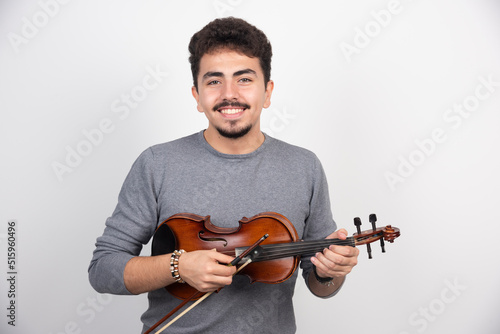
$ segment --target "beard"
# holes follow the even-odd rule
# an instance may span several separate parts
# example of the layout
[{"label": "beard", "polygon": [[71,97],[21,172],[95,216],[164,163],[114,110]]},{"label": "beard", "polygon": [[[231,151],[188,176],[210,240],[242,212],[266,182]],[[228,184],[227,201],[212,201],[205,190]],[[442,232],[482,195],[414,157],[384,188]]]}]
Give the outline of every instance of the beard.
[{"label": "beard", "polygon": [[220,135],[226,138],[232,139],[236,139],[240,138],[244,136],[251,130],[252,126],[251,124],[241,127],[237,127],[236,122],[229,122],[231,123],[229,129],[225,129],[218,127],[216,127],[216,129]]},{"label": "beard", "polygon": [[[246,135],[252,128],[251,124],[244,126],[238,127],[237,121],[229,121],[229,128],[227,129],[220,127],[216,127],[216,129],[222,137],[233,139],[237,139],[242,137]],[[218,112],[219,109],[223,107],[228,107],[228,106],[241,108],[250,109],[249,105],[245,103],[241,103],[237,101],[228,101],[226,100],[218,104],[213,107],[213,111]]]}]

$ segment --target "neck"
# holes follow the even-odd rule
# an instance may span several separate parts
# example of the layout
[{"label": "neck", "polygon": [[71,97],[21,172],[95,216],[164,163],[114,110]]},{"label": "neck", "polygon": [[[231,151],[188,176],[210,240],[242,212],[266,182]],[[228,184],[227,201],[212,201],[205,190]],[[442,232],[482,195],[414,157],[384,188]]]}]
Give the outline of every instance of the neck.
[{"label": "neck", "polygon": [[265,138],[264,134],[260,130],[256,131],[251,131],[247,134],[242,137],[238,138],[228,138],[221,135],[216,130],[212,132],[210,128],[206,130],[205,129],[204,134],[205,140],[216,150],[222,153],[227,154],[245,154],[250,153],[254,151],[260,147],[264,143]]}]

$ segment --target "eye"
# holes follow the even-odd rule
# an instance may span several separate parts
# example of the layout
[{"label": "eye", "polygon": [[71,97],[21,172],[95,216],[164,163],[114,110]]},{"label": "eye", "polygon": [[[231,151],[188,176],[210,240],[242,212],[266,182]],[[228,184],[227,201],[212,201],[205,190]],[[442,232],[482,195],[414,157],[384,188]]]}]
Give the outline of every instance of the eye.
[{"label": "eye", "polygon": [[248,78],[242,78],[238,81],[244,83],[248,83],[252,82],[252,79]]},{"label": "eye", "polygon": [[212,81],[208,81],[207,84],[208,85],[213,85],[220,84],[220,81],[216,80],[210,80]]}]

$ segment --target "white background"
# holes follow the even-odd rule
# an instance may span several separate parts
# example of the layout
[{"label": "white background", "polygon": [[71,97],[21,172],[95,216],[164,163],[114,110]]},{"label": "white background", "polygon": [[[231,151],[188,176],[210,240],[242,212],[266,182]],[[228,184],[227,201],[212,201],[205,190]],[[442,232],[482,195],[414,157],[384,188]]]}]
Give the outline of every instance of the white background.
[{"label": "white background", "polygon": [[[272,77],[276,84],[271,106],[263,115],[263,128],[273,136],[314,151],[321,158],[329,179],[334,215],[338,225],[354,233],[353,218],[359,216],[368,230],[368,215],[376,212],[380,224],[399,226],[403,235],[382,254],[374,244],[374,259],[368,260],[363,246],[359,262],[339,296],[325,301],[312,296],[301,281],[297,286],[295,298],[298,332],[409,334],[419,333],[492,334],[500,332],[499,208],[500,80],[500,4],[494,0],[304,1],[271,2],[251,0],[189,1],[90,1],[0,1],[0,104],[1,108],[0,255],[0,333],[140,333],[140,315],[146,307],[146,296],[99,296],[89,285],[86,272],[95,243],[116,203],[118,191],[134,159],[148,146],[187,135],[206,127],[206,118],[197,112],[190,91],[192,83],[187,48],[190,36],[216,17],[231,15],[244,18],[262,29],[272,42],[274,52]],[[16,327],[7,326],[7,221],[17,220],[17,248]],[[149,70],[161,71],[157,87],[149,92],[140,87]],[[139,98],[128,106],[121,99],[132,94]],[[68,159],[69,151],[79,150],[87,155]],[[102,137],[94,135],[102,122],[107,123]],[[84,133],[94,133],[91,145]]]}]

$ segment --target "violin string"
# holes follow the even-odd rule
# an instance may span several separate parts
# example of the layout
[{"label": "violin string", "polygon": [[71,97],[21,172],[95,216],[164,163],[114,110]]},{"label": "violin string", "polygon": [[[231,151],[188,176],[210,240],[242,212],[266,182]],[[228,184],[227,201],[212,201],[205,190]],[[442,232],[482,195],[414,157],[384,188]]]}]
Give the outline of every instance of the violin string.
[{"label": "violin string", "polygon": [[[261,245],[263,252],[253,261],[255,262],[271,260],[284,258],[299,255],[312,255],[317,252],[319,252],[330,245],[354,246],[358,243],[363,242],[370,239],[379,237],[383,233],[377,233],[377,234],[359,237],[349,237],[345,240],[335,239],[327,239],[303,241],[288,243],[267,244]],[[229,255],[234,255],[234,251],[222,252]]]},{"label": "violin string", "polygon": [[312,255],[317,252],[321,251],[329,245],[334,245],[355,246],[355,242],[361,242],[376,237],[382,234],[375,234],[375,235],[353,238],[355,237],[350,237],[345,240],[333,239],[325,239],[317,241],[306,241],[290,243],[263,245],[263,253],[257,257],[253,262],[278,259],[291,256],[300,255]]},{"label": "violin string", "polygon": [[325,247],[306,247],[299,249],[292,249],[285,251],[274,251],[272,250],[268,251],[264,250],[261,255],[258,256],[255,262],[259,261],[263,261],[295,256],[300,255],[313,255],[313,254],[323,250]]},{"label": "violin string", "polygon": [[[313,249],[323,250],[322,249],[327,247],[333,243],[322,242],[320,243],[313,243],[315,244],[307,243],[296,243],[289,245],[282,245],[278,244],[272,245],[265,245],[264,249],[270,252],[274,252],[281,253],[279,252],[288,253],[298,252],[298,256],[301,252]],[[334,243],[340,245],[350,245],[350,242],[343,243]]]},{"label": "violin string", "polygon": [[[354,242],[352,238],[346,240],[332,239],[327,239],[308,241],[303,241],[288,243],[265,244],[260,246],[270,251],[276,251],[280,252],[289,250],[293,252],[298,249],[302,249],[308,247],[312,247],[322,249],[330,245],[354,245]],[[235,252],[231,250],[229,251],[221,251],[225,254],[231,254]],[[246,249],[245,247],[235,247],[237,248]]]},{"label": "violin string", "polygon": [[254,261],[262,261],[282,258],[291,256],[300,255],[304,255],[313,254],[322,250],[330,245],[339,245],[354,246],[354,242],[353,238],[345,240],[333,239],[325,239],[317,241],[308,241],[289,243],[278,244],[262,245],[263,250],[262,254],[257,257]]}]

